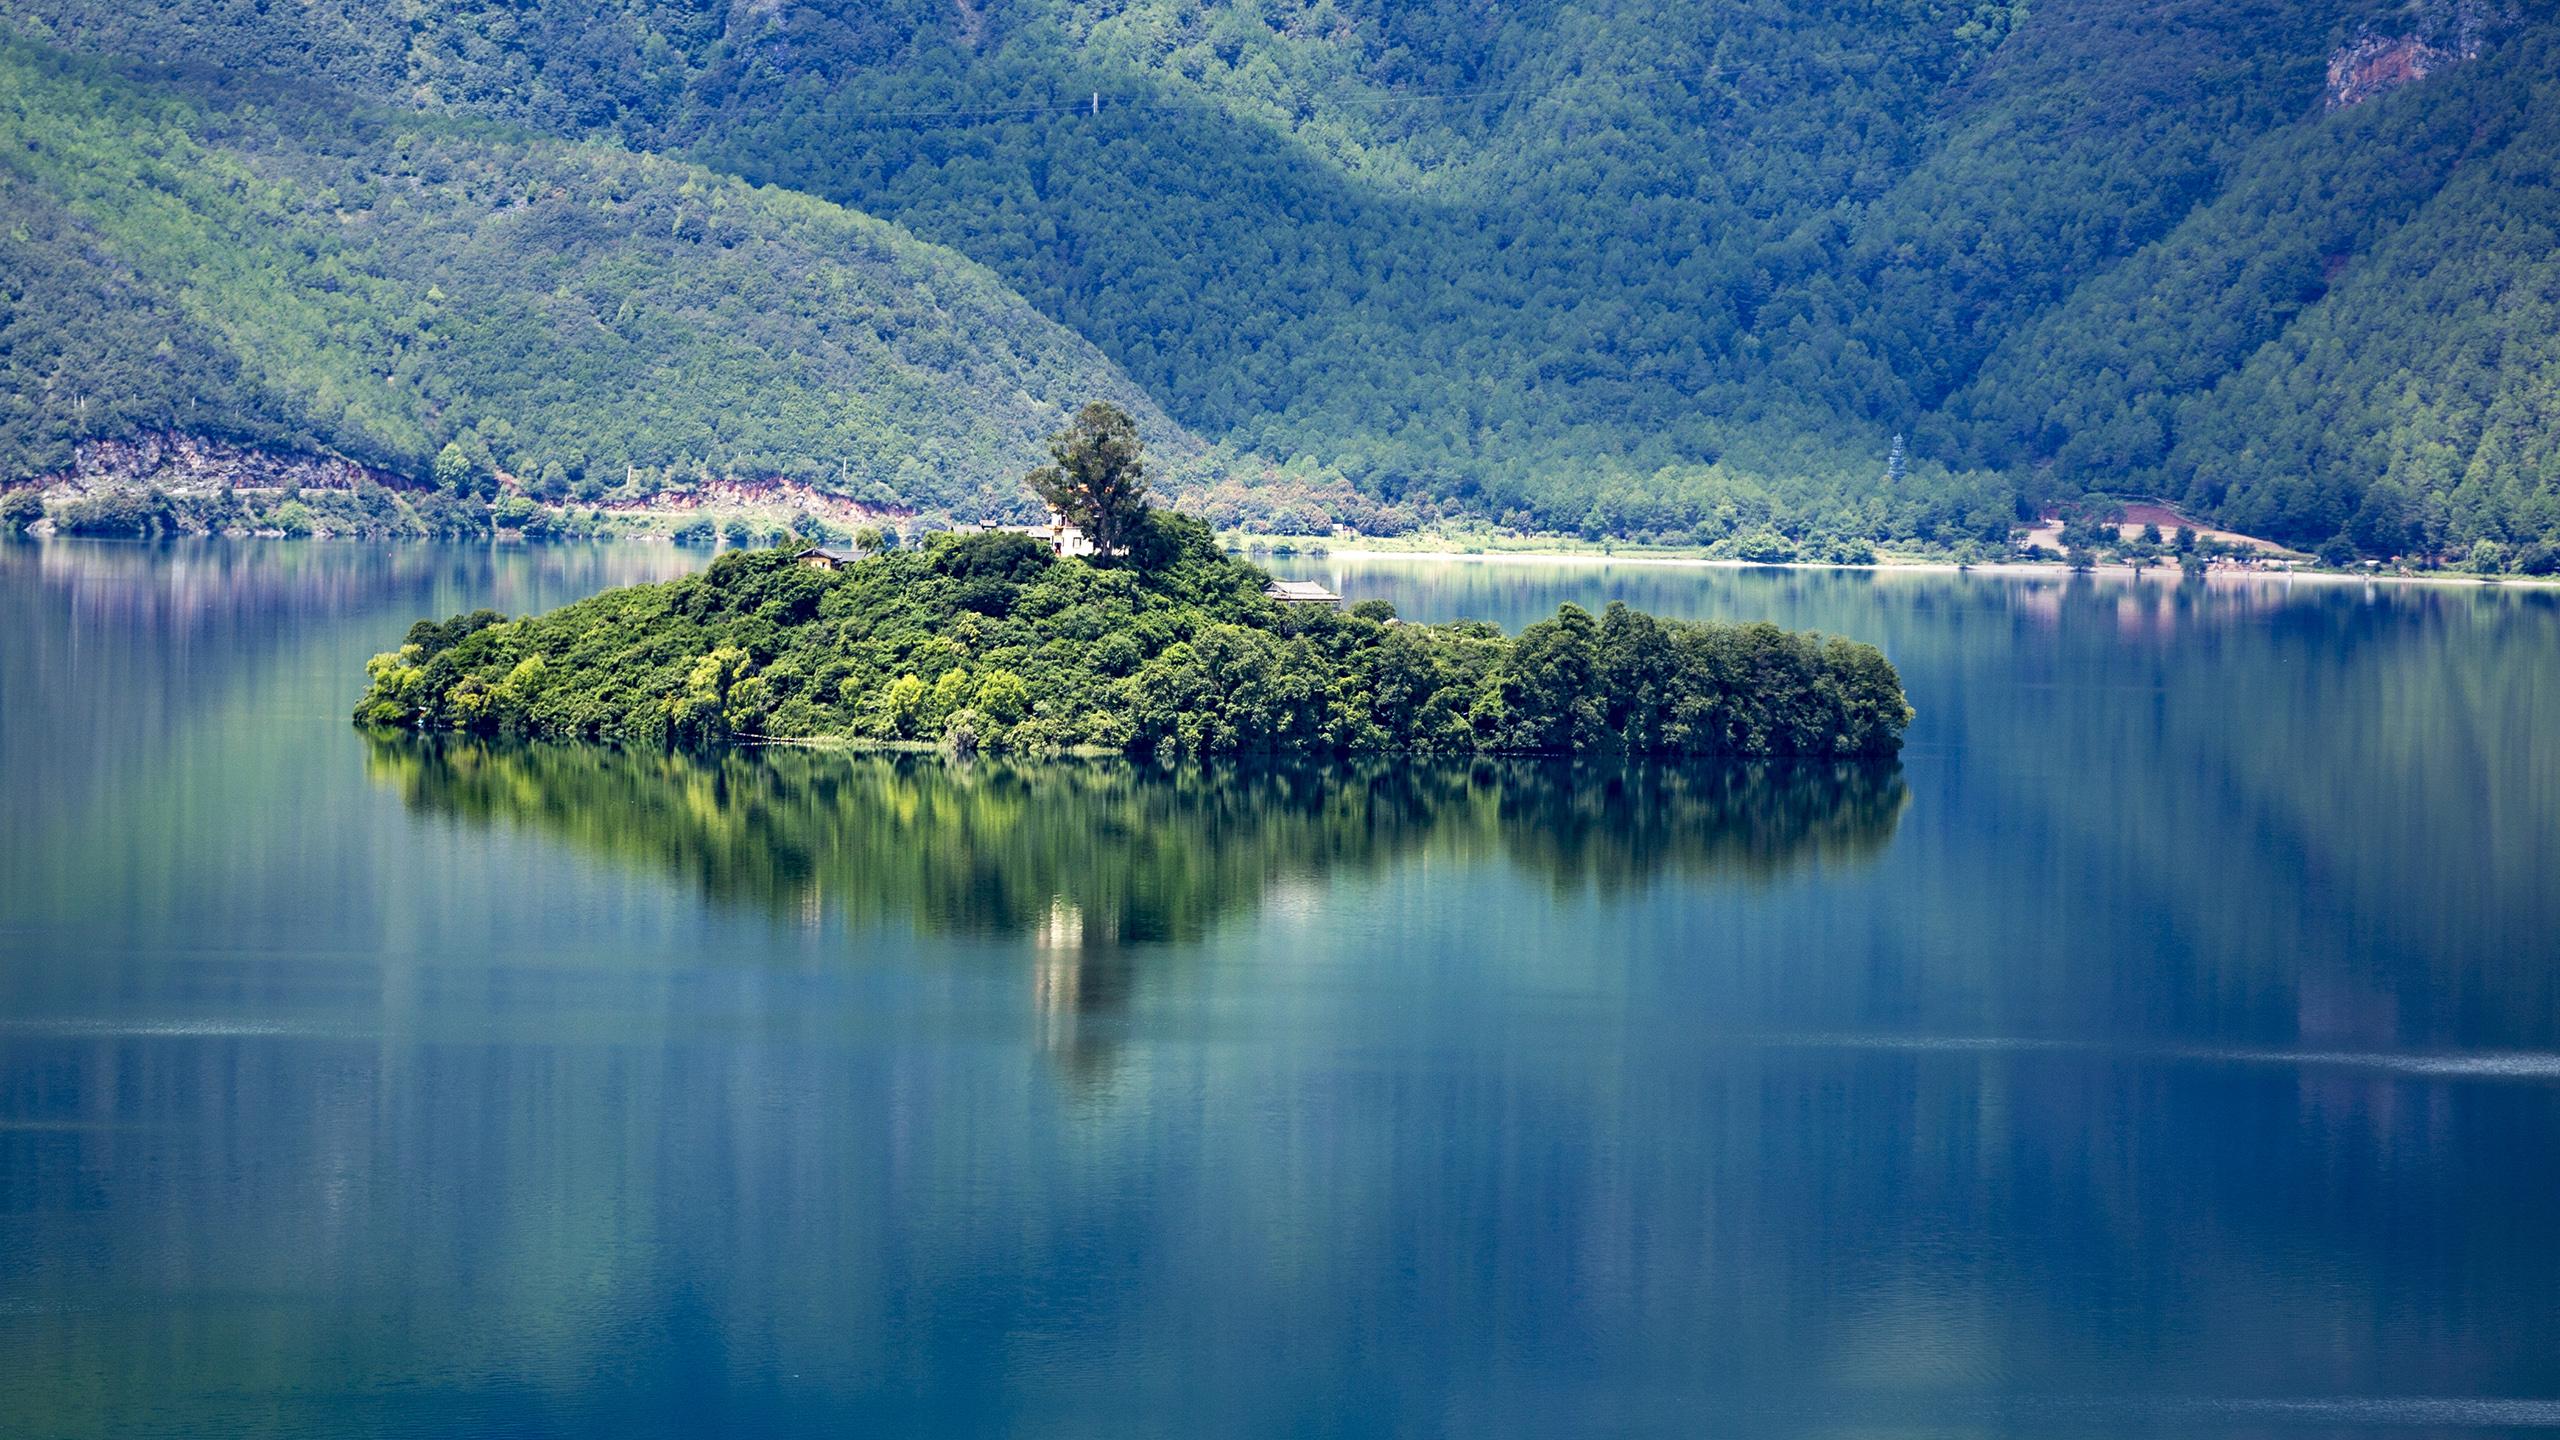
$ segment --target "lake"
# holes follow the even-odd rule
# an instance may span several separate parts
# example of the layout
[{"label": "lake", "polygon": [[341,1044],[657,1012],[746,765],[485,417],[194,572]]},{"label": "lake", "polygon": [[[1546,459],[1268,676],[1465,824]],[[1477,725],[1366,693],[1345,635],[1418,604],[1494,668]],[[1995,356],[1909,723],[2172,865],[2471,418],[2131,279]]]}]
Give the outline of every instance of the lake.
[{"label": "lake", "polygon": [[779,749],[699,757],[363,736],[348,723],[365,662],[422,614],[539,608],[702,563],[668,548],[44,543],[0,548],[0,1426],[31,1436],[573,1434],[1761,1435],[2496,1434],[2560,1426],[2560,594],[2476,589],[1332,559],[1280,565],[1416,617],[1528,622],[1566,601],[1819,628],[1884,646],[1920,712],[1899,766],[1540,765],[1174,770],[1112,762],[977,765]]}]

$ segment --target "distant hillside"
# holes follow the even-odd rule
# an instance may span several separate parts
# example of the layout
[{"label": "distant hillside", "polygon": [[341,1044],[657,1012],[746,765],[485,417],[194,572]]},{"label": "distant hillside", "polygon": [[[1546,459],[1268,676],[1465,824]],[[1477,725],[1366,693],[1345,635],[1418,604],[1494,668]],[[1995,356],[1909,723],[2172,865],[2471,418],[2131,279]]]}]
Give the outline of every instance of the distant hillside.
[{"label": "distant hillside", "polygon": [[2050,462],[2069,480],[2183,499],[2238,528],[2312,543],[2344,529],[2374,554],[2410,550],[2430,528],[2458,549],[2480,539],[2560,539],[2560,74],[2560,31],[2510,30],[2484,55],[2426,79],[2273,133],[2230,164],[2218,187],[2163,236],[2005,337],[1947,409],[1980,461],[2007,466]]},{"label": "distant hillside", "polygon": [[1135,409],[1178,468],[1202,453],[1100,354],[1033,311],[983,268],[835,205],[614,147],[525,138],[491,123],[370,112],[260,81],[216,86],[132,81],[19,45],[0,45],[0,374],[0,471],[21,474],[63,466],[77,436],[168,428],[341,453],[420,477],[443,444],[457,439],[477,463],[591,495],[640,469],[677,483],[727,472],[797,478],[875,500],[982,510],[1023,504],[1019,477],[1072,408],[1098,395]]},{"label": "distant hillside", "polygon": [[2556,29],[2548,8],[2498,0],[1794,0],[1258,1],[887,0],[870,6],[535,0],[390,13],[344,0],[276,7],[248,0],[28,0],[18,22],[73,48],[313,77],[388,104],[612,141],[859,208],[986,264],[1042,314],[1082,335],[1185,429],[1232,454],[1291,459],[1316,490],[1337,477],[1375,500],[1447,503],[1544,527],[1712,539],[1754,526],[1948,542],[1999,538],[2018,517],[2093,490],[2178,498],[2223,521],[2308,545],[2342,531],[2378,552],[2560,539],[2548,309]]}]

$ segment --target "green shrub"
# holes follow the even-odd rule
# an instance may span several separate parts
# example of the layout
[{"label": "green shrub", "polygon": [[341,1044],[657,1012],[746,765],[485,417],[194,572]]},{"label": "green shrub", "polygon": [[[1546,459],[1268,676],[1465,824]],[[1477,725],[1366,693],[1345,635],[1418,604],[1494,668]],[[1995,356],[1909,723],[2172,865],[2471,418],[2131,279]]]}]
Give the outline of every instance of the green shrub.
[{"label": "green shrub", "polygon": [[1718,546],[1726,557],[1753,563],[1778,564],[1794,562],[1801,557],[1796,543],[1776,531],[1764,527],[1747,533],[1730,537]]},{"label": "green shrub", "polygon": [[33,525],[45,518],[45,509],[40,491],[31,486],[11,489],[0,495],[0,538],[16,537],[23,534]]},{"label": "green shrub", "polygon": [[168,496],[155,488],[127,487],[96,492],[69,501],[54,510],[53,520],[58,532],[73,535],[132,538],[168,535],[177,529],[176,516]]},{"label": "green shrub", "polygon": [[1031,697],[1022,679],[1010,670],[991,670],[979,683],[974,694],[973,707],[996,725],[1010,726],[1024,719],[1031,711]]}]

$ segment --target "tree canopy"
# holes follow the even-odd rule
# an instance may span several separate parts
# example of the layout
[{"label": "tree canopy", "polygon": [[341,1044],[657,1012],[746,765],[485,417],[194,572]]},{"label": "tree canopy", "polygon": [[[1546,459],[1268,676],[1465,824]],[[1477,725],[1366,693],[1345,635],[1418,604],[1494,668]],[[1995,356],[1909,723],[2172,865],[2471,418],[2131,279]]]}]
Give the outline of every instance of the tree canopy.
[{"label": "tree canopy", "polygon": [[1148,511],[1128,564],[1059,559],[1024,536],[1000,532],[948,536],[832,569],[805,564],[795,550],[730,551],[686,580],[614,590],[542,616],[511,619],[487,612],[416,624],[399,647],[372,660],[360,723],[529,737],[694,745],[762,737],[938,742],[956,749],[1032,751],[1089,746],[1151,754],[1690,754],[1839,757],[1895,754],[1911,714],[1892,666],[1871,646],[1755,625],[1672,623],[1613,605],[1602,618],[1570,606],[1511,640],[1484,624],[1409,625],[1386,613],[1283,606],[1265,596],[1266,574],[1220,552],[1204,525],[1188,517]]},{"label": "tree canopy", "polygon": [[1104,556],[1123,553],[1142,527],[1147,509],[1148,482],[1136,423],[1128,413],[1104,400],[1085,404],[1069,427],[1048,439],[1052,463],[1029,473],[1028,483],[1044,502],[1078,527]]}]

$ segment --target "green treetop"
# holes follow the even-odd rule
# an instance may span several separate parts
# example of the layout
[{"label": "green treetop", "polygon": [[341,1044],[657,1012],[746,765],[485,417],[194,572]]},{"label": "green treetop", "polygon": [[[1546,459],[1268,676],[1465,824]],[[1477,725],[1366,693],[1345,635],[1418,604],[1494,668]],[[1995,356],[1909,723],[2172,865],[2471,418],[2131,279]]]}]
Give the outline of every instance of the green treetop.
[{"label": "green treetop", "polygon": [[1123,553],[1146,515],[1148,490],[1141,444],[1132,416],[1106,401],[1086,404],[1067,429],[1049,438],[1052,463],[1030,473],[1027,480],[1039,497],[1086,534],[1101,554]]}]

